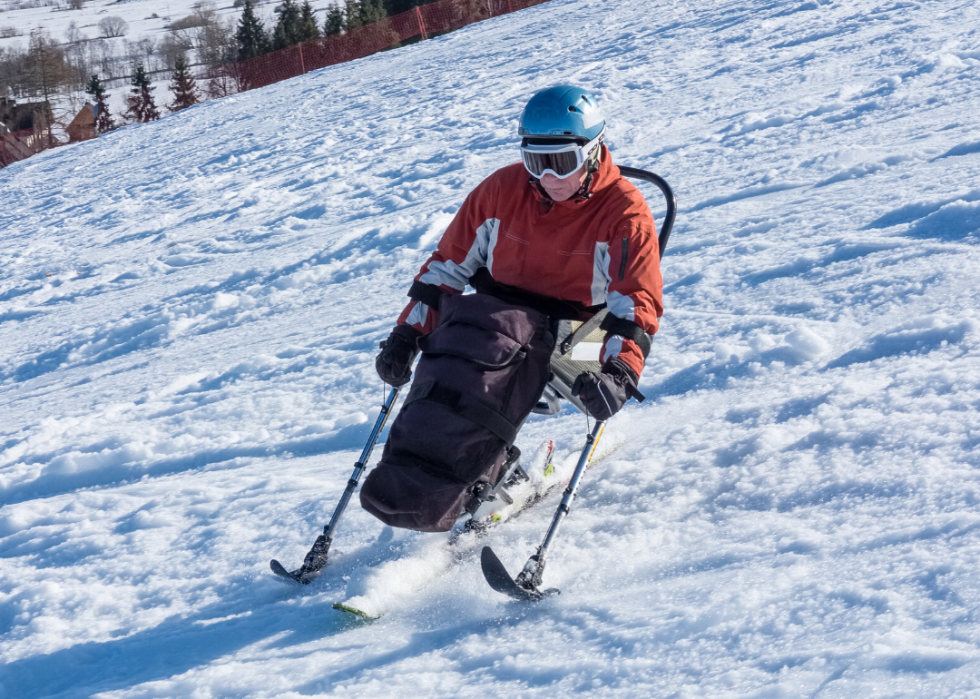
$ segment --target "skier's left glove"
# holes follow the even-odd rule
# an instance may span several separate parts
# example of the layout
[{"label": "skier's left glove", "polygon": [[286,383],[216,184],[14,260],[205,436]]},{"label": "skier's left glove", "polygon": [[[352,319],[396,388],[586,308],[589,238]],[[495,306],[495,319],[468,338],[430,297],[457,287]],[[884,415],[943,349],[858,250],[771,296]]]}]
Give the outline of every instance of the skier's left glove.
[{"label": "skier's left glove", "polygon": [[617,357],[606,362],[600,373],[584,372],[577,377],[572,388],[573,393],[579,396],[591,415],[598,420],[607,420],[620,410],[630,397],[635,397],[639,400],[644,400],[637,388],[638,377],[626,363]]},{"label": "skier's left glove", "polygon": [[399,387],[408,383],[412,375],[411,367],[418,352],[418,338],[423,334],[409,325],[404,324],[395,326],[387,339],[381,342],[381,351],[376,359],[376,370],[384,382],[392,386]]}]

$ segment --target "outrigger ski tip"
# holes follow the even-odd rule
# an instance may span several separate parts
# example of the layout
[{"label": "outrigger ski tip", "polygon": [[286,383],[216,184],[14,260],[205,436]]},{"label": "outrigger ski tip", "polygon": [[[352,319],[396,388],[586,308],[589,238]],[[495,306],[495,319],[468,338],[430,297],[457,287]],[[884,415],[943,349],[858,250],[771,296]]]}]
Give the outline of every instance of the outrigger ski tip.
[{"label": "outrigger ski tip", "polygon": [[561,593],[554,587],[543,591],[533,587],[529,589],[521,586],[511,577],[502,563],[490,547],[483,547],[481,554],[481,565],[484,576],[490,586],[496,591],[522,601],[538,601],[548,596]]},{"label": "outrigger ski tip", "polygon": [[273,573],[279,576],[299,582],[300,580],[298,576],[291,573],[276,559],[272,559],[270,562],[270,567]]},{"label": "outrigger ski tip", "polygon": [[318,573],[313,575],[303,575],[303,568],[290,572],[276,559],[270,560],[270,567],[273,573],[281,577],[303,584],[308,584],[318,577]]}]

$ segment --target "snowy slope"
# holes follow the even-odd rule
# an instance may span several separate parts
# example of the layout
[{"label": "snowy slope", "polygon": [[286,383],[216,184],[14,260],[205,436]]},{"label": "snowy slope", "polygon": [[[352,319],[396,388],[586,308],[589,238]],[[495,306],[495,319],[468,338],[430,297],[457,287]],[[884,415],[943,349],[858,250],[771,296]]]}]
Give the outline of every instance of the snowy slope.
[{"label": "snowy slope", "polygon": [[[12,697],[424,696],[429,697],[954,697],[980,693],[980,457],[980,317],[980,117],[980,11],[970,1],[668,3],[555,0],[444,37],[191,109],[90,142],[55,149],[0,171],[0,659],[0,695]],[[298,563],[337,502],[383,393],[371,359],[401,306],[410,279],[469,190],[496,167],[516,160],[515,118],[533,91],[565,80],[591,86],[604,104],[617,162],[658,170],[675,187],[681,210],[664,266],[667,312],[640,386],[648,401],[630,405],[611,425],[628,443],[588,475],[545,573],[562,595],[528,608],[491,593],[472,558],[416,593],[405,570],[397,606],[374,625],[351,623],[329,605],[372,586],[371,570],[413,549],[432,559],[438,540],[402,533],[385,542],[380,524],[354,506],[341,529],[332,574],[301,590],[272,578],[268,558]],[[512,570],[524,562],[546,527],[554,501],[493,533],[489,542]],[[529,423],[518,442],[525,452],[554,436],[564,459],[583,441],[585,419],[568,411]]]}]

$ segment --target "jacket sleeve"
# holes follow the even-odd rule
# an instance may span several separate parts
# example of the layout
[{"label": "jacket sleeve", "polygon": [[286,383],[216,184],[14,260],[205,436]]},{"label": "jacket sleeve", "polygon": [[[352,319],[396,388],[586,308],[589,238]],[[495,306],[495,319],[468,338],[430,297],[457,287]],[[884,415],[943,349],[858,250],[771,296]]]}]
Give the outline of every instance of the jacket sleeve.
[{"label": "jacket sleeve", "polygon": [[[464,290],[471,276],[481,267],[487,264],[488,251],[491,247],[491,240],[496,238],[500,222],[488,214],[493,210],[498,188],[492,175],[471,192],[440,239],[437,249],[423,265],[415,280],[437,286],[446,294],[457,294]],[[412,300],[400,314],[397,323],[410,325],[424,334],[431,332],[438,323],[438,310],[420,301]]]},{"label": "jacket sleeve", "polygon": [[[631,212],[618,225],[609,245],[609,256],[607,306],[610,313],[620,319],[633,322],[646,334],[648,342],[659,328],[659,318],[663,313],[662,295],[663,283],[660,268],[659,246],[654,221],[645,203],[631,207]],[[645,361],[644,352],[634,340],[608,331],[600,355],[601,363],[618,356],[639,376],[642,372]]]}]

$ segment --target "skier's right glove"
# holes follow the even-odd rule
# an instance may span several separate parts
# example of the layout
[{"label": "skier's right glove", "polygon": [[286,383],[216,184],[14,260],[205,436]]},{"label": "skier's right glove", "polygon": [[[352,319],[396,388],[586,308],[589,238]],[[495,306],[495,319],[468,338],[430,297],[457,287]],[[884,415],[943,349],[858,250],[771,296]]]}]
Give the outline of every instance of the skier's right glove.
[{"label": "skier's right glove", "polygon": [[376,359],[376,370],[384,382],[395,387],[403,386],[411,380],[412,373],[411,368],[418,351],[418,340],[422,333],[410,326],[403,324],[395,327],[387,339],[381,342],[381,351]]},{"label": "skier's right glove", "polygon": [[638,378],[631,368],[618,358],[614,358],[607,361],[599,374],[592,372],[584,372],[577,377],[572,388],[573,393],[579,396],[589,413],[598,420],[607,420],[620,410],[630,397],[635,396],[641,401],[643,397],[636,388]]}]

